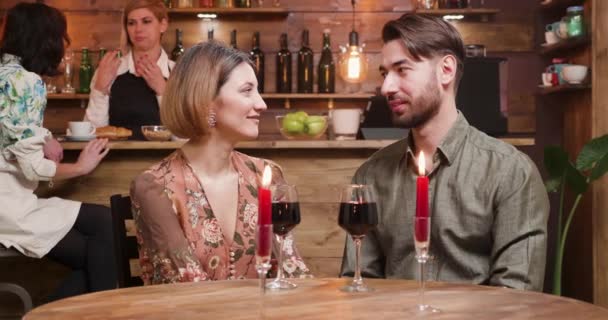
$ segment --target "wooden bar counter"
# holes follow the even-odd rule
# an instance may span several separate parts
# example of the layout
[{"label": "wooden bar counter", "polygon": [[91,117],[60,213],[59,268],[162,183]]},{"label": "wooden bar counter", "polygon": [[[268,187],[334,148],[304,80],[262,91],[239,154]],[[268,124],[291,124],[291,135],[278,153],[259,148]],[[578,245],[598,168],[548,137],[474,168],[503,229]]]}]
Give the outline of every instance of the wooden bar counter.
[{"label": "wooden bar counter", "polygon": [[[342,256],[345,234],[337,225],[338,205],[337,186],[349,183],[356,169],[377,150],[394,142],[393,140],[367,140],[339,141],[327,140],[305,141],[277,140],[279,141],[258,141],[244,142],[236,146],[238,150],[252,156],[265,158],[275,161],[282,167],[288,182],[297,185],[300,198],[302,222],[295,230],[296,241],[300,251],[315,276],[337,277]],[[49,188],[43,183],[37,192],[42,197],[56,196],[86,202],[108,205],[110,196],[114,194],[128,194],[131,181],[134,177],[181,146],[183,142],[116,141],[110,144],[111,151],[95,171],[90,175],[67,181],[55,182],[54,188]],[[62,142],[67,161],[74,161],[85,143],[81,142]],[[517,146],[529,146],[534,144],[534,139],[526,138],[503,139]]]},{"label": "wooden bar counter", "polygon": [[425,301],[442,311],[438,313],[421,315],[416,308],[418,301],[418,285],[416,281],[403,280],[365,279],[375,291],[368,293],[346,293],[338,290],[351,279],[308,279],[295,281],[299,288],[282,292],[268,291],[262,300],[257,280],[241,280],[161,285],[114,290],[84,295],[58,301],[36,308],[25,316],[24,320],[49,319],[222,319],[430,319],[520,319],[550,320],[573,319],[608,319],[608,310],[594,305],[571,299],[545,294],[504,288],[435,282],[429,283]]}]

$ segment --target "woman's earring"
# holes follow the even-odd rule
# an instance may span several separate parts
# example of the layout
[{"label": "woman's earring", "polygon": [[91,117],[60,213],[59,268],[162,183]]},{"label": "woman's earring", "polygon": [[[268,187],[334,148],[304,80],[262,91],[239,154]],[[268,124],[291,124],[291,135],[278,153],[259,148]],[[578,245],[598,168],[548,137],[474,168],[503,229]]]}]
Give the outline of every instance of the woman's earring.
[{"label": "woman's earring", "polygon": [[216,119],[216,115],[215,112],[210,112],[208,118],[208,124],[211,128],[215,127],[217,123]]}]

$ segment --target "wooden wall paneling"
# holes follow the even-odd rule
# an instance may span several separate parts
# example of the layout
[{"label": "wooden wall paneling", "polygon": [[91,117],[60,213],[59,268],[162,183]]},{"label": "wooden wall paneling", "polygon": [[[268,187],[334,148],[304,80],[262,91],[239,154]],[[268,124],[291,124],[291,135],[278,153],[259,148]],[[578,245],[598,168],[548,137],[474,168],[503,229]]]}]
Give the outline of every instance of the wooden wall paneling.
[{"label": "wooden wall paneling", "polygon": [[[593,87],[592,98],[592,136],[597,137],[608,133],[608,85],[608,40],[605,35],[608,34],[608,5],[607,1],[592,0],[593,9],[592,28],[593,35],[592,48],[592,83]],[[608,200],[608,177],[603,178],[595,182],[592,190],[593,206],[593,259],[594,303],[604,307],[608,307]]]}]

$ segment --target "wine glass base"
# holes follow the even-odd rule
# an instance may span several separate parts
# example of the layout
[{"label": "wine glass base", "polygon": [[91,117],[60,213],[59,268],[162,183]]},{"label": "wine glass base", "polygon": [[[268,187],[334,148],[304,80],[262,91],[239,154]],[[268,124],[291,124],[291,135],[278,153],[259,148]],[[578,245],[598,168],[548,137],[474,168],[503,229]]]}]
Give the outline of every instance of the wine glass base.
[{"label": "wine glass base", "polygon": [[297,285],[284,279],[276,279],[271,282],[267,283],[266,286],[267,289],[276,290],[288,290],[292,289],[297,288]]},{"label": "wine glass base", "polygon": [[438,313],[442,311],[429,305],[417,305],[416,308],[418,312],[425,313]]},{"label": "wine glass base", "polygon": [[368,285],[362,284],[357,284],[359,285],[353,284],[351,284],[340,288],[340,291],[347,292],[370,292],[374,291],[374,289],[367,286]]}]

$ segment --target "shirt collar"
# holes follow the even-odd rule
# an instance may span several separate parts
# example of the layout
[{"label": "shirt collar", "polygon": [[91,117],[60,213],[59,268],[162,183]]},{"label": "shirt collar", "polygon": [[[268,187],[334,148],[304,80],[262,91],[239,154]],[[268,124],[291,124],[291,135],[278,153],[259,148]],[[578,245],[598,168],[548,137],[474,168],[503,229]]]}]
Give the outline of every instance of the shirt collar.
[{"label": "shirt collar", "polygon": [[[132,51],[129,51],[127,55],[125,55],[119,68],[118,75],[123,73],[128,72],[135,75],[136,74]],[[159,59],[157,60],[157,64],[159,67],[164,78],[168,78],[170,74],[170,65],[168,56],[165,51],[161,48],[161,53]]]},{"label": "shirt collar", "polygon": [[2,55],[1,63],[6,64],[21,64],[21,58],[17,56],[10,54],[6,53]]},{"label": "shirt collar", "polygon": [[[441,156],[447,161],[448,165],[452,164],[455,158],[468,134],[469,123],[467,121],[459,110],[456,120],[446,135],[444,139],[437,148]],[[407,145],[406,150],[406,161],[409,161],[409,157],[415,159],[413,136],[410,129],[406,138]]]}]

